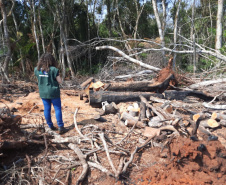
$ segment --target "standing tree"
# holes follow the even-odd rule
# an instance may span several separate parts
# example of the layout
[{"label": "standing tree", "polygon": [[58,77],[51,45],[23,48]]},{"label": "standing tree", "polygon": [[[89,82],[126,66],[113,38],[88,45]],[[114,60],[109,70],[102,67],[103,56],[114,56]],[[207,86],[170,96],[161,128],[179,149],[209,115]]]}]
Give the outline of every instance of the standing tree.
[{"label": "standing tree", "polygon": [[[8,70],[9,62],[11,58],[12,53],[10,43],[10,39],[8,30],[7,21],[7,16],[6,11],[5,4],[4,0],[0,0],[1,15],[2,15],[3,20],[0,22],[4,22],[3,23],[4,34],[5,44],[7,48],[7,52],[3,65],[3,69],[1,66],[1,70],[2,70],[7,81],[9,82],[8,74]],[[13,5],[12,8],[14,5],[13,3]]]},{"label": "standing tree", "polygon": [[216,31],[215,47],[215,48],[219,53],[221,46],[222,48],[222,27],[223,11],[223,4],[224,0],[218,0],[218,5],[217,16]]},{"label": "standing tree", "polygon": [[[159,35],[161,42],[162,48],[166,47],[165,46],[165,42],[164,38],[165,34],[166,16],[166,4],[165,0],[162,0],[163,14],[163,18],[161,22],[159,12],[157,6],[157,2],[156,0],[152,0],[153,8],[157,24],[159,33]],[[163,49],[162,52],[164,63],[164,65],[166,61],[165,58],[165,52]]]}]

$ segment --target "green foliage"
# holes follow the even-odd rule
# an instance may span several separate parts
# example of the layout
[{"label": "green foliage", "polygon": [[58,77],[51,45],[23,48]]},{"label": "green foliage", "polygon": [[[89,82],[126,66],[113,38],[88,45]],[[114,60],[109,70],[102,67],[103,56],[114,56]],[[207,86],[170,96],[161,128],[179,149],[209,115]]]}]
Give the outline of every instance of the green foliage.
[{"label": "green foliage", "polygon": [[109,32],[107,26],[104,24],[100,24],[99,26],[98,33],[99,31],[99,36],[103,38],[105,38],[109,37]]},{"label": "green foliage", "polygon": [[146,53],[141,53],[140,56],[142,59],[143,60],[147,58],[148,54]]},{"label": "green foliage", "polygon": [[213,61],[203,58],[201,58],[198,63],[197,68],[197,72],[201,72],[201,71],[210,69],[210,67],[213,67]]}]

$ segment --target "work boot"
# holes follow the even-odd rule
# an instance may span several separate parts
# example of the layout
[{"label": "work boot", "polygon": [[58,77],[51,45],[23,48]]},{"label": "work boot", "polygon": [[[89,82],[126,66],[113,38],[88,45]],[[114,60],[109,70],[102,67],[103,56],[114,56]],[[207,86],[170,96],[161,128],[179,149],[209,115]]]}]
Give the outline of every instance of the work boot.
[{"label": "work boot", "polygon": [[57,129],[55,126],[51,126],[50,129],[54,131],[58,130]]},{"label": "work boot", "polygon": [[58,131],[59,129],[59,134],[63,134],[69,131],[69,130],[64,127],[59,127]]}]

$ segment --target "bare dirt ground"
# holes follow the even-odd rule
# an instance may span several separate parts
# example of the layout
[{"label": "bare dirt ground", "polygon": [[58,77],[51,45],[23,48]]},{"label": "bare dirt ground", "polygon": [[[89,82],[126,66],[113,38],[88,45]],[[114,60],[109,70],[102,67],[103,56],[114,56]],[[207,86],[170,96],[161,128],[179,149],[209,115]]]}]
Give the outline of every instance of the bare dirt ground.
[{"label": "bare dirt ground", "polygon": [[[203,140],[193,141],[185,137],[169,137],[165,136],[165,140],[158,141],[157,139],[136,153],[132,162],[125,173],[121,175],[119,179],[115,179],[95,168],[90,168],[83,184],[98,184],[102,185],[109,184],[144,184],[187,184],[191,185],[208,184],[224,185],[226,181],[226,157],[225,142],[226,138],[225,127],[221,127],[213,131],[214,134],[220,136],[221,140],[213,141]],[[57,158],[53,160],[53,156],[63,156],[69,159],[77,155],[64,144],[56,144],[48,142],[48,151],[45,146],[39,145],[32,145],[26,148],[7,151],[0,158],[0,169],[1,184],[7,184],[7,174],[3,173],[3,169],[7,170],[11,173],[13,163],[21,159],[31,160],[28,164],[32,166],[32,164],[39,165],[40,169],[47,169],[42,171],[46,175],[45,184],[71,184],[75,184],[82,170],[82,166],[56,171],[65,164]],[[80,108],[76,118],[79,128],[84,128],[84,133],[88,131],[83,126],[96,125],[101,130],[105,132],[111,142],[116,143],[126,136],[131,128],[126,127],[120,123],[118,115],[107,115],[103,117],[108,121],[102,123],[93,119],[95,115],[99,114],[98,109],[94,108],[80,100],[78,94],[79,90],[61,90],[63,119],[66,127],[71,129],[61,137],[77,136],[78,134],[74,126],[74,112],[76,108]],[[12,110],[16,110],[15,115],[19,115],[23,116],[21,124],[43,124],[43,105],[41,100],[37,91],[37,86],[28,83],[24,86],[24,82],[20,82],[12,93],[2,93],[0,107],[8,106]],[[124,140],[120,145],[130,153],[148,137],[143,136],[144,128],[138,128],[133,131],[131,135]],[[98,151],[98,162],[110,171],[112,170],[104,151]],[[111,158],[115,167],[118,168],[121,156],[126,154],[111,153]],[[29,172],[31,185],[37,183],[35,175],[39,172]],[[90,144],[83,142],[79,145],[83,148],[83,152],[89,151]],[[44,131],[31,129],[31,132],[42,135]],[[54,109],[52,109],[52,116],[55,127],[57,126],[54,114]],[[21,173],[21,178],[29,180],[26,174]],[[131,103],[123,103],[119,106],[126,106]],[[15,176],[18,175],[19,171],[15,171]],[[45,158],[40,162],[37,160],[41,158]],[[51,177],[55,177],[52,182]],[[69,178],[66,177],[69,173]]]}]

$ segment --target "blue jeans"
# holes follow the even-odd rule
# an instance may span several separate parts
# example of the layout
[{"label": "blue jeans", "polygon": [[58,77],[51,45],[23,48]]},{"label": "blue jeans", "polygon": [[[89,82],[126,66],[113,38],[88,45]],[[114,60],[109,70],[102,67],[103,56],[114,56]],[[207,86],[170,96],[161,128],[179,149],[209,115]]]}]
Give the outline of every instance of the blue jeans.
[{"label": "blue jeans", "polygon": [[53,104],[55,110],[55,114],[57,121],[58,127],[63,127],[64,125],[62,118],[61,101],[60,97],[55,99],[42,99],[44,106],[44,115],[47,123],[50,128],[53,127],[53,123],[51,119],[51,104]]}]

